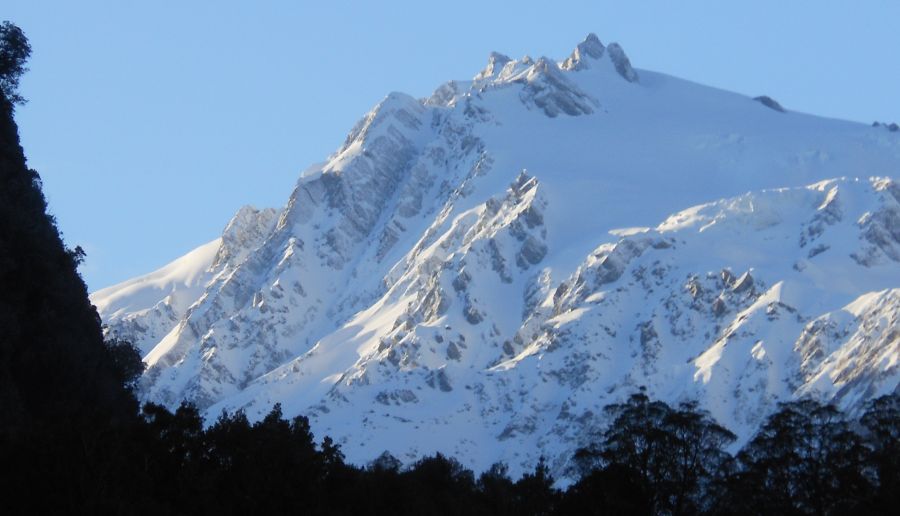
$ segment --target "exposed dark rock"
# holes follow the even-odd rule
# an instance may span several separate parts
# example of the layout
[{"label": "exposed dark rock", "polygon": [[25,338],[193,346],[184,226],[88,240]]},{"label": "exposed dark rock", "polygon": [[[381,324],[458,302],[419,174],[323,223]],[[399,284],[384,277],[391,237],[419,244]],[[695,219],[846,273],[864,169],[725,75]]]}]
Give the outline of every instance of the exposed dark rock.
[{"label": "exposed dark rock", "polygon": [[764,95],[753,98],[753,100],[758,102],[769,108],[782,113],[785,113],[786,111],[779,103],[770,97]]},{"label": "exposed dark rock", "polygon": [[491,238],[488,243],[488,248],[491,259],[492,268],[498,275],[503,283],[512,283],[512,277],[507,269],[506,262],[498,245],[496,239]]},{"label": "exposed dark rock", "polygon": [[733,287],[732,286],[732,291],[736,293],[741,293],[746,291],[752,288],[754,284],[754,279],[749,272],[745,272],[744,274],[737,279]]},{"label": "exposed dark rock", "polygon": [[721,317],[727,311],[727,307],[725,301],[721,297],[717,297],[712,305],[712,310],[713,314],[717,317]]},{"label": "exposed dark rock", "polygon": [[481,312],[476,308],[472,305],[471,301],[467,299],[466,304],[463,310],[463,314],[468,322],[473,325],[476,325],[483,321],[483,316]]},{"label": "exposed dark rock", "polygon": [[830,249],[830,246],[825,244],[819,244],[810,249],[808,253],[808,258],[812,258]]},{"label": "exposed dark rock", "polygon": [[459,347],[454,343],[452,342],[447,345],[446,354],[449,359],[456,360],[460,360],[461,354]]},{"label": "exposed dark rock", "polygon": [[618,43],[612,43],[607,48],[610,57],[614,65],[616,70],[623,78],[629,82],[639,82],[639,77],[632,67],[630,61],[624,51]]},{"label": "exposed dark rock", "polygon": [[464,269],[455,277],[452,283],[453,287],[456,292],[461,292],[465,290],[472,278]]},{"label": "exposed dark rock", "polygon": [[414,403],[418,401],[418,399],[414,393],[406,388],[401,390],[383,391],[378,393],[375,398],[377,402],[386,405],[399,405],[405,403]]},{"label": "exposed dark rock", "polygon": [[876,121],[871,125],[874,127],[882,127],[886,129],[891,132],[896,132],[900,131],[900,126],[896,123],[891,123],[889,124]]},{"label": "exposed dark rock", "polygon": [[729,287],[732,285],[735,279],[733,275],[730,270],[726,269],[722,269],[720,273],[720,277],[725,287]]},{"label": "exposed dark rock", "polygon": [[703,294],[703,289],[697,276],[693,275],[688,281],[686,288],[691,296],[695,300]]},{"label": "exposed dark rock", "polygon": [[530,235],[525,241],[516,258],[517,265],[522,269],[526,269],[530,265],[537,265],[546,256],[548,249],[546,245]]},{"label": "exposed dark rock", "polygon": [[429,372],[425,382],[431,387],[439,389],[444,392],[449,392],[453,390],[448,377],[444,369],[443,368],[436,371]]}]

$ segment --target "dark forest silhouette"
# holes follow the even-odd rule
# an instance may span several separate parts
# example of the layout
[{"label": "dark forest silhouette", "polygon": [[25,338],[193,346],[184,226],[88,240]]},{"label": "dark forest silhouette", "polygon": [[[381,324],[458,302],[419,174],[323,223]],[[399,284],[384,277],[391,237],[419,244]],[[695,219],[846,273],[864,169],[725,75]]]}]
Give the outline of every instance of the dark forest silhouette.
[{"label": "dark forest silhouette", "polygon": [[154,403],[140,407],[131,388],[143,368],[136,350],[125,341],[104,342],[100,321],[76,268],[84,256],[80,248],[66,249],[43,196],[39,174],[28,168],[13,116],[15,105],[24,102],[17,89],[31,50],[26,37],[13,23],[0,25],[0,460],[4,473],[0,488],[0,514],[90,513],[95,514],[457,514],[461,515],[594,514],[891,514],[900,504],[900,394],[874,399],[860,418],[851,419],[832,406],[805,399],[783,404],[735,456],[725,450],[736,436],[690,402],[673,407],[636,392],[623,403],[606,407],[608,427],[572,458],[573,475],[580,479],[565,490],[559,490],[543,460],[520,479],[510,479],[505,465],[499,463],[477,476],[454,459],[438,454],[405,466],[387,452],[365,467],[347,464],[338,446],[327,436],[317,443],[304,416],[286,420],[277,404],[264,419],[252,424],[243,413],[226,414],[205,426],[197,409],[186,403],[173,412]]}]

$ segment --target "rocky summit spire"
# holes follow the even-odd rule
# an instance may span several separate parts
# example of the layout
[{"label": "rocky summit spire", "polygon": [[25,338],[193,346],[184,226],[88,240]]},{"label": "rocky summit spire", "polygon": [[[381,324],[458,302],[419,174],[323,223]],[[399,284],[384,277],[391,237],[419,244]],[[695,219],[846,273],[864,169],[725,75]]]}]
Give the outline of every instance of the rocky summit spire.
[{"label": "rocky summit spire", "polygon": [[639,78],[637,74],[632,67],[628,58],[624,51],[618,43],[612,43],[607,48],[608,52],[617,72],[625,79],[630,82],[638,82]]},{"label": "rocky summit spire", "polygon": [[604,55],[605,48],[595,33],[591,33],[586,36],[584,40],[577,45],[570,56],[563,62],[562,67],[565,70],[579,70],[589,68],[591,60],[599,59]]},{"label": "rocky summit spire", "polygon": [[487,66],[473,78],[477,81],[495,76],[505,65],[511,61],[511,58],[503,54],[496,52],[491,52]]}]

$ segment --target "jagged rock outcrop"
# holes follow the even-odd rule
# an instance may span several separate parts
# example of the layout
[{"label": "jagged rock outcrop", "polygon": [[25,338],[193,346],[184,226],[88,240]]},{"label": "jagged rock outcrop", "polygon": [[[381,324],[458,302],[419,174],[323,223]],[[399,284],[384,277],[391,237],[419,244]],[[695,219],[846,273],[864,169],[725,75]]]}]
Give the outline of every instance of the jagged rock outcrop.
[{"label": "jagged rock outcrop", "polygon": [[639,78],[637,74],[633,69],[629,60],[624,51],[618,43],[611,43],[607,49],[611,60],[617,72],[626,80],[630,82],[637,82]]},{"label": "jagged rock outcrop", "polygon": [[576,47],[570,56],[562,63],[561,68],[568,71],[573,70],[581,70],[590,68],[591,62],[602,58],[606,49],[599,39],[595,34],[591,33],[580,43]]}]

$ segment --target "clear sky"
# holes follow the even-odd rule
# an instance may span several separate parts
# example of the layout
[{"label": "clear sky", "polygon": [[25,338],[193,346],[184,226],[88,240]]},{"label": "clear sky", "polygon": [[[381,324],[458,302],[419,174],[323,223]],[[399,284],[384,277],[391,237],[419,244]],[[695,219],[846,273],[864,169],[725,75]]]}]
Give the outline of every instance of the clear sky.
[{"label": "clear sky", "polygon": [[768,94],[790,109],[869,123],[875,120],[900,122],[900,2],[895,0],[611,1],[358,1],[93,1],[3,0],[0,17],[20,25],[32,42],[33,56],[20,90],[31,101],[16,112],[30,165],[41,173],[47,198],[69,245],[81,245],[89,253],[81,271],[92,290],[153,270],[216,236],[241,205],[282,207],[302,169],[334,152],[354,123],[391,90],[423,97],[447,79],[471,79],[493,49],[517,58],[525,54],[563,58],[590,31],[606,43],[618,41],[636,66],[751,95]]}]

